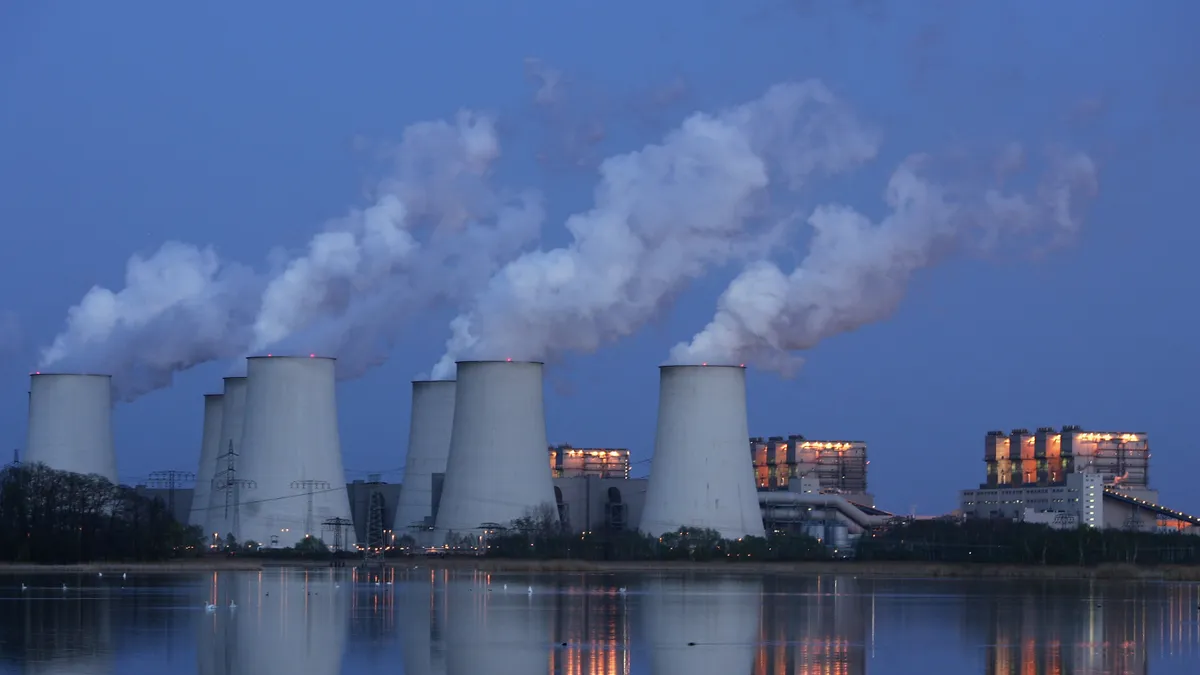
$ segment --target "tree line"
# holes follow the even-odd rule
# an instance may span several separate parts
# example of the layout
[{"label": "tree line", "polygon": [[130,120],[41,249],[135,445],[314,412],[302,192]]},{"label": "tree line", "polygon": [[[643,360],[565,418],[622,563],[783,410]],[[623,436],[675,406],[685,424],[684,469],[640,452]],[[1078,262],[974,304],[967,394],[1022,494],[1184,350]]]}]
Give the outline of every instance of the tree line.
[{"label": "tree line", "polygon": [[139,495],[133,488],[117,485],[98,475],[86,475],[54,470],[40,464],[23,464],[5,467],[0,473],[0,561],[48,564],[70,564],[97,561],[158,561],[198,553],[203,535],[199,527],[188,527],[175,519],[161,500]]},{"label": "tree line", "polygon": [[649,560],[808,561],[848,558],[867,561],[1092,566],[1102,564],[1200,564],[1200,536],[1178,532],[1170,533],[1082,527],[1067,530],[1055,529],[1047,525],[1010,521],[948,518],[930,520],[898,519],[859,538],[849,555],[837,554],[818,540],[801,533],[771,532],[764,538],[723,539],[716,530],[687,526],[657,538],[635,531],[596,532],[575,535],[563,531],[550,511],[537,508],[480,541],[474,537],[450,537],[449,546],[499,558],[651,561]]},{"label": "tree line", "polygon": [[1047,525],[1001,520],[967,519],[904,520],[861,539],[855,555],[862,560],[1013,564],[1026,565],[1064,565],[1087,566],[1112,563],[1149,565],[1166,564],[1200,564],[1200,536],[1178,532],[1171,533],[1115,529],[1099,529],[1083,526],[1076,529],[1055,529]]}]

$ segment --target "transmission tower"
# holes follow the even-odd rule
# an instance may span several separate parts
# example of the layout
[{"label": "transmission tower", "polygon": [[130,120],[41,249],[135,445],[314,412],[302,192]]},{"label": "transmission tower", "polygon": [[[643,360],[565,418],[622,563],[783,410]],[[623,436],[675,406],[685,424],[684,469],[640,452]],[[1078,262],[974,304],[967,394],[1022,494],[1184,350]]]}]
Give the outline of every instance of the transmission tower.
[{"label": "transmission tower", "polygon": [[175,489],[181,487],[186,483],[195,479],[195,473],[176,470],[152,471],[147,482],[148,487],[168,490],[168,498],[167,503],[169,512],[175,516]]},{"label": "transmission tower", "polygon": [[322,530],[332,530],[334,534],[332,549],[335,552],[341,552],[345,546],[345,530],[353,524],[351,520],[337,517],[327,519],[322,522]]},{"label": "transmission tower", "polygon": [[316,480],[298,480],[291,483],[292,489],[305,490],[307,494],[307,508],[305,524],[305,534],[310,536],[314,533],[313,512],[313,499],[314,491],[319,490],[328,490],[331,484],[326,481]]},{"label": "transmission tower", "polygon": [[367,503],[368,514],[366,534],[366,545],[364,549],[364,563],[370,563],[384,558],[383,507],[383,498],[380,491],[381,479],[381,474],[369,474],[367,484],[369,488]]},{"label": "transmission tower", "polygon": [[232,510],[232,521],[231,532],[235,538],[240,538],[240,495],[242,489],[256,489],[256,481],[238,478],[236,471],[236,459],[239,455],[233,449],[233,444],[231,440],[227,451],[218,458],[218,466],[224,461],[226,469],[218,474],[213,481],[213,488],[224,492],[225,498],[224,520],[225,524],[230,524]]}]

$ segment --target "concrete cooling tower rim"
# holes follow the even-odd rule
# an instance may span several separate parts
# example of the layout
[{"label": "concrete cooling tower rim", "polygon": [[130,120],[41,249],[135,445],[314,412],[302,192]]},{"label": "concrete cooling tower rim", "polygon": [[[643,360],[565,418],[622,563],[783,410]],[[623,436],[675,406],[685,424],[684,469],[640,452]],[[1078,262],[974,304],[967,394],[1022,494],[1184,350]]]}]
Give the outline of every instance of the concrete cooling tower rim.
[{"label": "concrete cooling tower rim", "polygon": [[97,373],[58,372],[38,371],[30,372],[30,377],[51,377],[55,376],[64,377],[92,377],[107,378],[111,380],[113,376],[111,374]]},{"label": "concrete cooling tower rim", "polygon": [[464,360],[456,361],[456,364],[478,364],[501,363],[522,364],[545,365],[543,361],[529,360],[507,359],[476,359],[474,360]]},{"label": "concrete cooling tower rim", "polygon": [[271,354],[266,355],[250,356],[245,358],[247,361],[256,360],[278,360],[282,359],[297,360],[319,360],[336,361],[335,357],[322,356],[313,354],[308,355],[290,354],[283,354],[279,355]]},{"label": "concrete cooling tower rim", "polygon": [[663,365],[659,366],[660,370],[679,369],[709,369],[730,368],[742,370],[746,369],[745,365],[721,364],[671,364],[669,365]]}]

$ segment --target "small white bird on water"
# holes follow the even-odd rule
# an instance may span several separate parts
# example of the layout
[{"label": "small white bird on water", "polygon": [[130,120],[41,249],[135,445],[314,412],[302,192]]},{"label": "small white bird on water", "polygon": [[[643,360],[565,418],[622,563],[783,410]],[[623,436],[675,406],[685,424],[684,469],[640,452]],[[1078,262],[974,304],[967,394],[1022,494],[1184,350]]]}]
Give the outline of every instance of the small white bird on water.
[{"label": "small white bird on water", "polygon": [[236,609],[237,607],[236,603],[231,599],[229,603],[229,608],[232,610]]},{"label": "small white bird on water", "polygon": [[212,603],[206,603],[205,606],[205,610],[208,612],[214,612],[216,608],[216,605]]},{"label": "small white bird on water", "polygon": [[533,594],[533,590],[532,586],[528,586],[527,589],[527,593],[528,595],[532,595]]},{"label": "small white bird on water", "polygon": [[623,587],[619,587],[618,591],[620,595],[625,595],[627,591],[626,587],[622,586]]},{"label": "small white bird on water", "polygon": [[62,585],[62,591],[65,592],[69,589],[65,583],[63,584]]},{"label": "small white bird on water", "polygon": [[26,592],[27,588],[26,584],[22,583],[21,586],[21,590]]},{"label": "small white bird on water", "polygon": [[122,573],[122,578],[123,580],[127,578],[127,573]]},{"label": "small white bird on water", "polygon": [[103,577],[103,573],[102,572],[98,572],[98,577],[102,578]]}]

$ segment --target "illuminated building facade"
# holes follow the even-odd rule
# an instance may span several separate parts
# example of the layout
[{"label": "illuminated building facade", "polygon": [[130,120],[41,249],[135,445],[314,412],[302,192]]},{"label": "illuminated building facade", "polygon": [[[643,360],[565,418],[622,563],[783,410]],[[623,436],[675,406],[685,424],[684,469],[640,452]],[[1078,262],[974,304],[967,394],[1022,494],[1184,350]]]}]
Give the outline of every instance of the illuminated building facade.
[{"label": "illuminated building facade", "polygon": [[1057,430],[1052,427],[1040,427],[1033,434],[1026,429],[1014,429],[1008,435],[1001,431],[990,431],[985,438],[984,460],[987,468],[986,487],[1062,485],[1070,473],[1090,473],[1100,475],[1104,484],[1134,491],[1148,489],[1150,451],[1147,434],[1140,432],[1092,432],[1073,425]]},{"label": "illuminated building facade", "polygon": [[967,517],[1015,519],[1058,527],[1072,527],[1078,524],[1094,527],[1148,530],[1174,529],[1200,533],[1200,518],[1170,509],[1158,503],[1158,493],[1149,486],[1150,449],[1147,434],[1143,432],[1095,432],[1073,425],[1060,428],[1042,427],[1032,433],[1021,427],[1010,432],[992,431],[985,436],[984,458],[987,478],[978,488],[960,492],[961,513]]},{"label": "illuminated building facade", "polygon": [[778,436],[768,438],[754,437],[749,442],[757,486],[761,490],[786,490],[793,479],[804,477],[817,477],[821,491],[842,494],[849,500],[870,505],[873,501],[867,491],[867,468],[869,464],[866,442],[860,441],[832,441],[810,440],[800,435],[791,435],[785,438]]},{"label": "illuminated building facade", "polygon": [[628,449],[618,448],[575,448],[568,444],[548,447],[551,471],[554,478],[590,477],[614,479],[628,479],[630,475],[630,455]]}]

